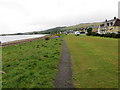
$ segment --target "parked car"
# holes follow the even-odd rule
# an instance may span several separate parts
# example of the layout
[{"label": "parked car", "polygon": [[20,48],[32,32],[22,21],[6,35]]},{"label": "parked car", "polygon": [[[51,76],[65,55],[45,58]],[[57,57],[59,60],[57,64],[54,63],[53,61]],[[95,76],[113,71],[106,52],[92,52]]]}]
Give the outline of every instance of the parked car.
[{"label": "parked car", "polygon": [[80,34],[79,30],[78,32],[77,30],[75,33],[76,36],[79,36]]}]

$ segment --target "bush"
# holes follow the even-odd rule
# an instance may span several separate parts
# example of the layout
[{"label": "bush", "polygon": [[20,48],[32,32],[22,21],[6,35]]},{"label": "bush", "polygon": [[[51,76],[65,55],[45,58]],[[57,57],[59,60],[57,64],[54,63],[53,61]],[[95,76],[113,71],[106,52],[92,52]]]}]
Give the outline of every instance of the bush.
[{"label": "bush", "polygon": [[105,37],[116,38],[120,38],[120,33],[116,34],[117,33],[109,33],[103,34],[99,34],[95,32],[90,32],[85,35],[92,36],[90,35],[95,36]]},{"label": "bush", "polygon": [[101,37],[104,37],[104,34],[100,34]]},{"label": "bush", "polygon": [[80,32],[80,34],[85,34],[85,32]]},{"label": "bush", "polygon": [[101,35],[95,32],[92,32],[92,36],[99,36]]},{"label": "bush", "polygon": [[92,34],[93,33],[88,33],[85,35],[91,36]]},{"label": "bush", "polygon": [[120,38],[120,34],[110,33],[106,33],[108,34],[102,34],[99,36],[104,37],[116,38]]},{"label": "bush", "polygon": [[120,38],[120,34],[114,34],[116,33],[112,34],[112,37],[115,38]]},{"label": "bush", "polygon": [[113,33],[111,35],[113,38],[117,36],[115,35],[117,34]]},{"label": "bush", "polygon": [[46,37],[45,40],[49,40],[50,38],[51,37]]},{"label": "bush", "polygon": [[89,33],[85,34],[89,36],[92,35],[92,28],[88,28],[87,31]]},{"label": "bush", "polygon": [[108,33],[104,34],[104,37],[112,37],[112,34],[111,33]]},{"label": "bush", "polygon": [[53,36],[59,36],[60,38],[60,34],[56,34]]},{"label": "bush", "polygon": [[110,33],[106,33],[108,34],[104,34],[104,37],[116,38],[120,38],[120,34]]}]

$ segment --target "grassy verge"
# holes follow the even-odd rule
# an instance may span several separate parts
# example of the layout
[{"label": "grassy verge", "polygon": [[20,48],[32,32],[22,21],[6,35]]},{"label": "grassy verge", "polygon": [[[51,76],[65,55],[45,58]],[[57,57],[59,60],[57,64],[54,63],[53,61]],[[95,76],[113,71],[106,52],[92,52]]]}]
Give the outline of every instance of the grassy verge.
[{"label": "grassy verge", "polygon": [[117,39],[105,38],[101,37],[83,36],[77,36],[69,35],[65,37],[66,43],[71,55],[72,64],[73,76],[73,84],[78,88],[117,88],[118,86],[118,41]]},{"label": "grassy verge", "polygon": [[61,38],[53,38],[55,39],[45,40],[37,40],[21,44],[12,45],[12,46],[3,47],[2,51],[3,71],[7,74],[3,74],[3,88],[50,88],[54,87],[53,83],[56,75],[57,70],[56,68],[59,60],[61,47]]}]

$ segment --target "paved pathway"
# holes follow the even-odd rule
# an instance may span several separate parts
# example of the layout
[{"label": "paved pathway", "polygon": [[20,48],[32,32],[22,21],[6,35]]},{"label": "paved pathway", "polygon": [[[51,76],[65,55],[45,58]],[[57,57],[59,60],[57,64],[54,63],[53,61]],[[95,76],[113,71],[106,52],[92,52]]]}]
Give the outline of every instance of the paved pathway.
[{"label": "paved pathway", "polygon": [[72,75],[71,68],[70,58],[66,45],[65,40],[63,40],[62,49],[62,53],[61,58],[59,63],[57,76],[55,82],[55,87],[58,88],[73,88],[73,85],[71,83],[71,79]]}]

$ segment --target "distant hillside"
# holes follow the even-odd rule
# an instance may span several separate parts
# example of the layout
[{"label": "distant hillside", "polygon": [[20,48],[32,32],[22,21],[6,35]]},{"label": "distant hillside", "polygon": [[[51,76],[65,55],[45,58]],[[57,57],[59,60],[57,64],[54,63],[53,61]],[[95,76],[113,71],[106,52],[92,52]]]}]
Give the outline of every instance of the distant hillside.
[{"label": "distant hillside", "polygon": [[96,22],[94,23],[84,23],[72,26],[67,27],[62,29],[63,30],[77,30],[81,28],[85,28],[91,26],[98,26],[102,23],[100,22]]},{"label": "distant hillside", "polygon": [[85,28],[91,26],[98,26],[102,23],[100,22],[97,22],[93,23],[84,23],[72,26],[64,27],[59,27],[53,28],[43,31],[37,32],[40,34],[51,34],[58,33],[62,31],[71,30],[79,30],[81,28]]},{"label": "distant hillside", "polygon": [[71,30],[79,30],[81,28],[85,28],[91,26],[97,26],[101,24],[101,22],[97,22],[93,23],[82,23],[77,25],[65,27],[57,27],[45,30],[46,31],[38,31],[30,32],[22,33],[8,34],[4,34],[7,35],[22,35],[35,34],[51,34],[58,33],[62,31]]},{"label": "distant hillside", "polygon": [[58,33],[62,31],[63,31],[64,28],[67,28],[65,27],[54,27],[56,28],[52,28],[44,31],[40,31],[39,34],[51,34]]}]

